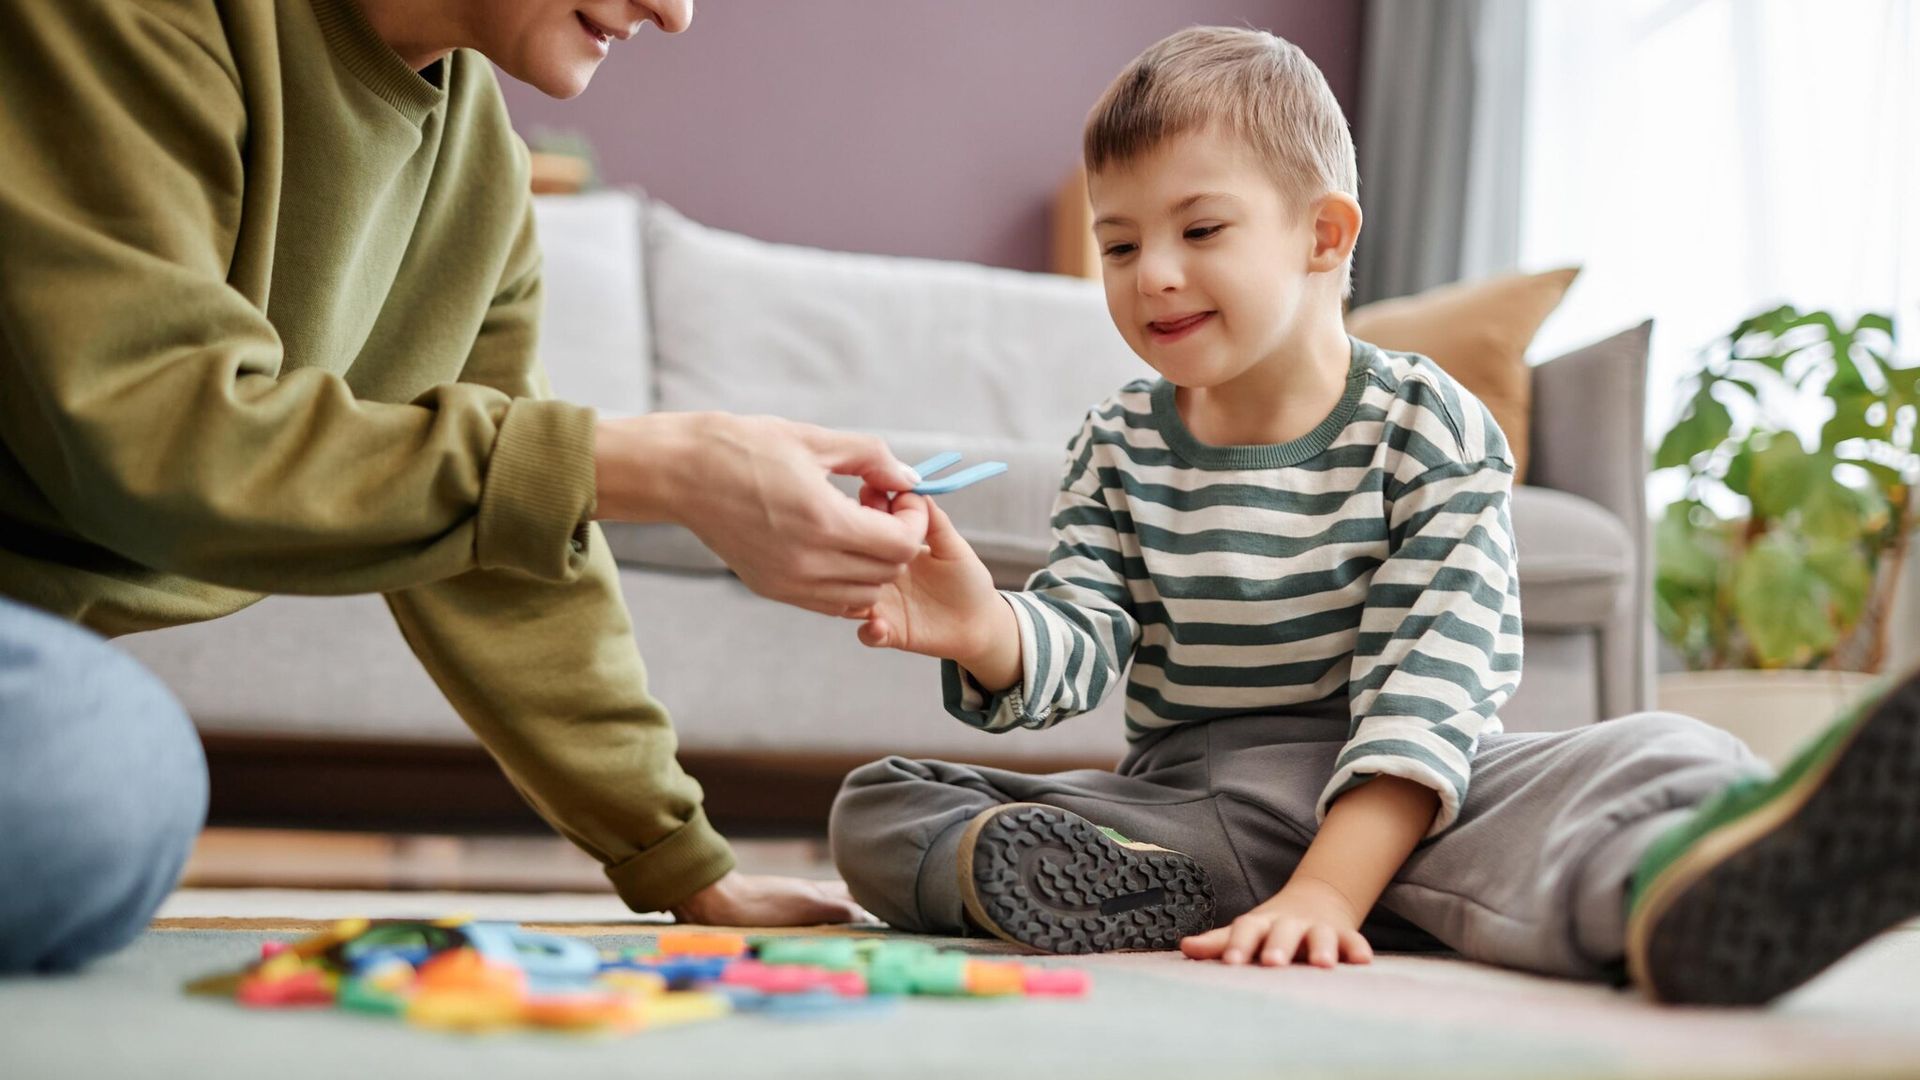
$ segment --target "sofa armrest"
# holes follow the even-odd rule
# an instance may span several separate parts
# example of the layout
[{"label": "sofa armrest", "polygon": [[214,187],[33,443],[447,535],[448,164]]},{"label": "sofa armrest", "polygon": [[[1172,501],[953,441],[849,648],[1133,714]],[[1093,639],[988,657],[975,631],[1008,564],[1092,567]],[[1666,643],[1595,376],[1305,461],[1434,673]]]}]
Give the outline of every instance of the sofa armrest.
[{"label": "sofa armrest", "polygon": [[1633,544],[1634,563],[1627,587],[1632,590],[1617,626],[1609,628],[1602,637],[1602,717],[1608,717],[1652,707],[1653,637],[1651,622],[1652,550],[1646,490],[1649,461],[1645,430],[1647,368],[1651,321],[1534,367],[1530,482],[1589,499],[1619,518]]},{"label": "sofa armrest", "polygon": [[1532,483],[1577,495],[1605,507],[1636,531],[1646,518],[1646,481],[1648,470],[1645,429],[1647,360],[1651,321],[1534,367],[1531,418]]}]

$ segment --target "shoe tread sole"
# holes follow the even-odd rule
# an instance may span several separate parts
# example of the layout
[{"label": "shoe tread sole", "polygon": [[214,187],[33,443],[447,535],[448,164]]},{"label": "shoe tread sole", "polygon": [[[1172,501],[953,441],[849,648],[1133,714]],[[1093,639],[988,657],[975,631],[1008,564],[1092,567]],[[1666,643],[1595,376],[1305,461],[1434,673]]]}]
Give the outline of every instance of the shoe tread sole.
[{"label": "shoe tread sole", "polygon": [[1117,843],[1083,818],[1068,811],[1036,804],[1014,804],[980,816],[963,836],[960,863],[963,900],[974,920],[1002,939],[1050,953],[1081,953],[1176,948],[1181,938],[1212,928],[1216,904],[1206,870],[1188,855],[1147,845]]}]

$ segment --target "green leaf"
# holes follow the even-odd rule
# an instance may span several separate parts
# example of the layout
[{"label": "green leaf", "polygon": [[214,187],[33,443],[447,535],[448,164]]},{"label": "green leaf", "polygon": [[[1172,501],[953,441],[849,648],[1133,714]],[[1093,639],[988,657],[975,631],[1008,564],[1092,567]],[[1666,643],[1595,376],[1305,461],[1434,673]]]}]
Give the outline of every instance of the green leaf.
[{"label": "green leaf", "polygon": [[1739,323],[1730,337],[1736,344],[1750,334],[1764,334],[1770,336],[1778,336],[1794,325],[1800,316],[1796,309],[1789,305],[1782,305],[1774,309],[1757,314]]},{"label": "green leaf", "polygon": [[1821,540],[1849,543],[1859,540],[1863,530],[1862,500],[1856,491],[1833,477],[1830,461],[1815,478],[1808,495],[1800,508],[1800,526],[1808,536]]},{"label": "green leaf", "polygon": [[1850,632],[1861,616],[1873,586],[1873,566],[1857,545],[1850,543],[1817,544],[1808,554],[1807,565],[1827,586],[1839,635]]},{"label": "green leaf", "polygon": [[1790,433],[1779,433],[1754,455],[1748,493],[1757,514],[1765,518],[1782,517],[1805,501],[1823,469],[1822,460],[1809,456],[1801,445],[1798,438]]},{"label": "green leaf", "polygon": [[1758,541],[1736,569],[1734,585],[1734,608],[1756,660],[1763,667],[1803,667],[1830,651],[1837,640],[1837,632],[1829,619],[1820,581],[1797,549],[1771,534]]},{"label": "green leaf", "polygon": [[1884,333],[1890,338],[1895,335],[1895,326],[1891,317],[1883,314],[1873,313],[1868,313],[1862,315],[1856,323],[1855,328],[1856,333],[1863,330],[1876,330]]},{"label": "green leaf", "polygon": [[1757,453],[1754,440],[1750,437],[1739,444],[1730,458],[1722,481],[1729,490],[1743,497],[1748,497],[1750,493],[1750,481],[1754,459]]},{"label": "green leaf", "polygon": [[1658,578],[1678,589],[1713,591],[1718,577],[1723,545],[1716,527],[1700,528],[1692,522],[1692,512],[1701,508],[1697,502],[1681,501],[1670,505],[1655,527],[1655,555]]},{"label": "green leaf", "polygon": [[1691,402],[1685,415],[1668,433],[1656,451],[1654,469],[1689,465],[1695,457],[1719,446],[1732,431],[1732,418],[1726,406],[1711,395],[1708,384],[1704,383]]},{"label": "green leaf", "polygon": [[1836,400],[1847,397],[1866,396],[1876,396],[1857,366],[1850,362],[1839,366],[1823,388],[1823,395]]},{"label": "green leaf", "polygon": [[1881,401],[1880,396],[1864,390],[1850,395],[1835,394],[1831,385],[1828,392],[1835,404],[1835,413],[1821,428],[1821,449],[1830,451],[1849,439],[1887,440],[1892,435],[1892,411],[1887,409],[1881,422],[1876,423],[1869,415],[1873,406]]},{"label": "green leaf", "polygon": [[1713,595],[1656,585],[1654,592],[1654,615],[1656,628],[1663,638],[1680,651],[1688,667],[1697,670],[1707,666],[1713,649],[1713,623],[1715,608]]},{"label": "green leaf", "polygon": [[1875,493],[1883,507],[1895,488],[1905,485],[1906,479],[1899,469],[1881,462],[1871,461],[1854,461],[1850,463],[1859,466],[1873,476],[1878,487]]},{"label": "green leaf", "polygon": [[[1829,336],[1841,334],[1836,320],[1830,313],[1813,309],[1788,320],[1787,330],[1809,325],[1822,327],[1828,332]],[[1787,310],[1791,311],[1790,306]]]},{"label": "green leaf", "polygon": [[1887,368],[1885,372],[1889,385],[1889,399],[1895,408],[1905,405],[1920,406],[1920,365],[1901,368]]}]

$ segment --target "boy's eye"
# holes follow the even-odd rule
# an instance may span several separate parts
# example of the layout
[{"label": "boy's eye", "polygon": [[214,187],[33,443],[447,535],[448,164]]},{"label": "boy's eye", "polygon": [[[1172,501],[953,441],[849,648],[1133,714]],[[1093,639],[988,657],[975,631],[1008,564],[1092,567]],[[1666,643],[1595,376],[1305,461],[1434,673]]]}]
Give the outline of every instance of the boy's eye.
[{"label": "boy's eye", "polygon": [[1217,233],[1225,226],[1216,224],[1217,225],[1188,228],[1183,235],[1189,240],[1202,240]]},{"label": "boy's eye", "polygon": [[1118,243],[1107,246],[1102,253],[1107,257],[1114,258],[1123,257],[1135,250],[1135,245],[1130,243]]}]

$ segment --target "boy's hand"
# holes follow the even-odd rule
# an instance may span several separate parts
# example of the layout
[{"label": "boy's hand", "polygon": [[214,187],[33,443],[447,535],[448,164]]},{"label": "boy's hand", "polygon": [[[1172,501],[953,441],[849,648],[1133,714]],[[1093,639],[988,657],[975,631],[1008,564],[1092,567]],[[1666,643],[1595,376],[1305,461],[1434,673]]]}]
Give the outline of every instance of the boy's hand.
[{"label": "boy's hand", "polygon": [[[857,636],[868,647],[895,649],[960,661],[977,655],[999,626],[998,615],[1011,612],[999,596],[988,569],[931,498],[908,493],[893,497],[892,512],[926,517],[926,544],[895,581],[881,587],[878,601],[867,611]],[[868,488],[861,491],[861,501],[870,507],[885,508],[885,495]]]},{"label": "boy's hand", "polygon": [[1316,879],[1296,876],[1276,895],[1225,926],[1182,940],[1181,951],[1191,959],[1218,959],[1230,964],[1256,962],[1269,966],[1285,966],[1300,958],[1319,968],[1332,968],[1342,961],[1363,965],[1372,959],[1371,947],[1357,929],[1361,919],[1347,899],[1331,886]]}]

